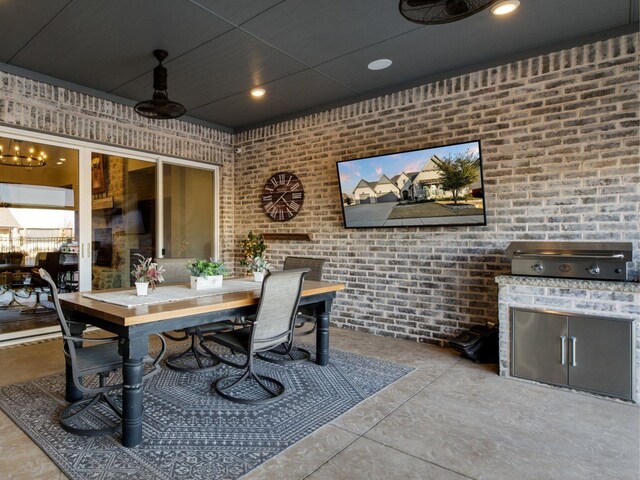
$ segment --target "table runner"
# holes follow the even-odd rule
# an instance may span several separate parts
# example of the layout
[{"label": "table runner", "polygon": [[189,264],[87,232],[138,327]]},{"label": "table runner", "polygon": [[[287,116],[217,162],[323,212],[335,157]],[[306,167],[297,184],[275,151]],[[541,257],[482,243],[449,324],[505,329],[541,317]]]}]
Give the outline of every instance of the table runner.
[{"label": "table runner", "polygon": [[261,289],[262,284],[257,282],[239,279],[223,280],[222,286],[217,288],[205,289],[199,290],[191,289],[189,285],[182,285],[160,286],[153,291],[149,290],[148,296],[137,296],[135,288],[130,290],[98,293],[89,292],[83,294],[84,297],[129,308],[140,306],[166,303],[183,300],[229,293]]}]

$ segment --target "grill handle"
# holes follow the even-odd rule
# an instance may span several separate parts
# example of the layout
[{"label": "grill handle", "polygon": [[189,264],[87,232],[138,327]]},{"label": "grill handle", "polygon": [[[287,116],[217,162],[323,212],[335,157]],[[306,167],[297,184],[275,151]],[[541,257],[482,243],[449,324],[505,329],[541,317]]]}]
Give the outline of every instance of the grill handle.
[{"label": "grill handle", "polygon": [[608,255],[588,254],[555,253],[548,254],[534,253],[525,253],[518,251],[514,252],[514,256],[525,258],[538,258],[549,257],[572,258],[602,259],[614,259],[623,260],[625,257],[625,255],[621,253]]}]

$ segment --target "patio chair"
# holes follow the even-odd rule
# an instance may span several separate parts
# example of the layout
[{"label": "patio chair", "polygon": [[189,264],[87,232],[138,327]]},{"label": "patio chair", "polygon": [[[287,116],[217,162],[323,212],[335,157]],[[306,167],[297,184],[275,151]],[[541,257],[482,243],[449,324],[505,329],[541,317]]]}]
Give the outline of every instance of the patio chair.
[{"label": "patio chair", "polygon": [[[111,396],[111,392],[122,391],[123,383],[107,384],[108,376],[122,367],[122,358],[118,351],[118,337],[98,338],[72,337],[69,324],[75,323],[66,320],[58,298],[58,290],[54,281],[46,270],[40,268],[38,272],[43,280],[48,283],[58,317],[63,336],[66,361],[71,368],[71,373],[75,387],[82,392],[90,395],[89,397],[73,402],[60,413],[59,420],[63,429],[73,434],[84,436],[97,436],[111,434],[119,428],[120,422],[110,425],[110,420],[90,409],[101,400],[121,419],[122,409]],[[150,364],[151,369],[142,377],[146,380],[160,371],[159,364],[166,350],[166,344],[163,336],[157,335],[161,342],[161,350],[155,358],[148,356],[144,358],[144,362]],[[84,347],[83,343],[94,343],[96,346]],[[87,381],[87,377],[91,377],[92,381]]]},{"label": "patio chair", "polygon": [[[259,359],[269,362],[279,364],[286,364],[302,362],[309,360],[311,356],[310,352],[303,348],[294,345],[292,341],[268,352],[262,353],[258,355]],[[305,276],[305,280],[322,281],[324,261],[326,260],[318,258],[289,256],[284,260],[284,271],[288,270],[302,268],[309,268],[309,273]],[[316,319],[312,308],[301,306],[298,310],[295,321],[294,337],[299,336],[304,336],[312,334],[316,331]],[[303,331],[304,326],[311,324],[312,328]]]},{"label": "patio chair", "polygon": [[[302,289],[304,275],[310,270],[306,269],[296,269],[267,274],[263,282],[261,296],[256,315],[247,317],[247,325],[232,331],[208,335],[201,339],[201,345],[211,356],[230,366],[245,370],[244,373],[226,376],[215,381],[212,386],[221,397],[234,402],[246,404],[266,404],[276,400],[286,391],[283,383],[273,377],[257,374],[254,369],[254,355],[264,352],[284,343],[290,342],[293,336],[294,323]],[[244,363],[238,363],[218,355],[209,348],[209,341],[230,349],[232,353],[238,353],[245,356]]]},{"label": "patio chair", "polygon": [[[172,333],[162,333],[167,338],[176,341],[190,340],[190,346],[186,350],[168,356],[165,362],[168,368],[181,372],[204,372],[220,368],[220,362],[212,358],[199,347],[199,338],[204,335],[221,331],[227,331],[233,328],[232,322],[217,322],[197,327],[192,327]],[[158,258],[153,260],[165,268],[164,276],[165,282],[176,284],[189,283],[190,274],[186,265],[190,259],[184,258]]]},{"label": "patio chair", "polygon": [[[303,268],[308,268],[309,272],[305,277],[306,280],[317,281],[323,281],[323,268],[325,263],[325,259],[306,257],[301,257],[289,256],[285,258],[283,270]],[[308,323],[313,325],[311,329],[305,331],[295,330],[295,336],[302,336],[309,335],[315,332],[316,328],[316,319],[313,310],[302,305],[299,309],[296,319],[296,329],[300,329]]]}]

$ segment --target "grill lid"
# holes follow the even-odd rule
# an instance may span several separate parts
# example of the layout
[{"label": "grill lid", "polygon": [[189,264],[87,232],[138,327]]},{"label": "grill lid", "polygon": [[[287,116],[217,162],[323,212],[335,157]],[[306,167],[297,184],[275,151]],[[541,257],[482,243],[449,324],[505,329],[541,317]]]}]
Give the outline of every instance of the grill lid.
[{"label": "grill lid", "polygon": [[546,257],[563,258],[576,258],[605,260],[617,262],[630,262],[632,259],[632,244],[629,242],[533,242],[517,241],[511,243],[508,247],[506,252],[508,257],[512,259],[519,258],[537,258],[541,259]]}]

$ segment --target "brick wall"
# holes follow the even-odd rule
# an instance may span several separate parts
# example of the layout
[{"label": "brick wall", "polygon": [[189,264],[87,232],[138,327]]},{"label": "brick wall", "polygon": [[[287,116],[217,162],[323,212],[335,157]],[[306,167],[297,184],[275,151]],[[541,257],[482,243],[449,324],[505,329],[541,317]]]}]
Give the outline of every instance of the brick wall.
[{"label": "brick wall", "polygon": [[[497,320],[497,289],[493,278],[510,270],[503,251],[511,240],[633,241],[635,253],[632,276],[640,270],[638,207],[640,198],[638,34],[615,38],[464,75],[298,119],[237,134],[234,141],[244,152],[236,157],[235,248],[248,231],[312,233],[313,242],[269,241],[268,259],[280,267],[285,256],[292,254],[329,258],[327,279],[346,283],[347,287],[334,306],[332,320],[341,326],[437,344],[472,323]],[[466,141],[481,139],[488,223],[487,227],[448,227],[347,230],[343,229],[335,165],[336,161]],[[260,193],[269,175],[284,170],[297,174],[305,188],[305,206],[291,222],[277,223],[269,220],[260,207]]]},{"label": "brick wall", "polygon": [[[493,276],[509,271],[503,249],[514,239],[634,241],[635,247],[634,275],[640,270],[638,246],[640,186],[638,110],[638,35],[629,35],[465,75],[232,136],[222,132],[176,120],[155,122],[138,117],[130,107],[0,71],[0,123],[87,140],[222,165],[220,242],[223,261],[238,260],[239,242],[251,228],[256,232],[311,232],[312,243],[271,241],[268,258],[279,267],[289,254],[329,258],[327,279],[345,282],[348,287],[334,307],[333,321],[349,328],[437,343],[474,322],[497,321],[497,290]],[[482,140],[488,226],[484,227],[448,227],[345,230],[342,225],[335,161],[459,142]],[[294,220],[282,224],[269,221],[260,208],[260,192],[269,175],[285,169],[297,174],[306,188],[305,206]],[[243,147],[243,153],[234,158],[233,145]]]},{"label": "brick wall", "polygon": [[233,256],[234,197],[233,162],[233,139],[231,134],[177,120],[154,121],[138,116],[131,107],[6,73],[0,71],[0,124],[71,137],[89,141],[221,165],[220,230],[221,258],[231,263]]}]

